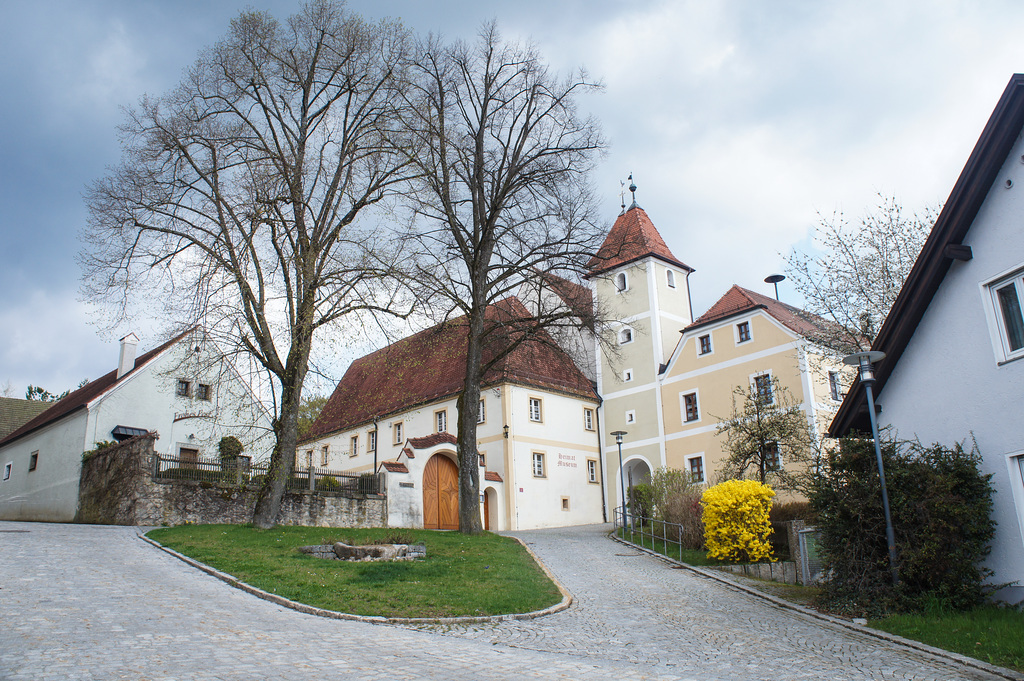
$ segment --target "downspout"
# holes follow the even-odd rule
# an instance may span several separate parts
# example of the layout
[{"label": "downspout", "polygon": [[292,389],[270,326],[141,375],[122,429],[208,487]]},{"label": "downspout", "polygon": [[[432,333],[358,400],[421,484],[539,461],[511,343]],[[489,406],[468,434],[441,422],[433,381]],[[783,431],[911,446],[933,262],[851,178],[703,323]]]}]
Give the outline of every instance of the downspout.
[{"label": "downspout", "polygon": [[688,299],[688,303],[690,319],[691,325],[694,320],[693,312],[691,292],[688,281],[689,277],[692,272],[691,270],[687,270],[685,281],[686,285]]},{"label": "downspout", "polygon": [[598,409],[595,409],[595,415],[596,425],[599,442],[599,453],[598,458],[599,464],[603,522],[607,523],[607,505],[605,496],[606,492],[605,482],[604,463],[603,430],[601,426],[600,409],[601,404],[599,401]]}]

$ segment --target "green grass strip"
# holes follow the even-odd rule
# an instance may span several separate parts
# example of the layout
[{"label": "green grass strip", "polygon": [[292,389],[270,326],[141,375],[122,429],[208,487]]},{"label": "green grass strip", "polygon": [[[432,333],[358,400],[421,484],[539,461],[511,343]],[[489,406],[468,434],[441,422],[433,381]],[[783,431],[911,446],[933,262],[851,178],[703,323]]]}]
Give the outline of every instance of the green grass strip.
[{"label": "green grass strip", "polygon": [[310,606],[358,615],[394,617],[434,617],[483,616],[533,612],[559,603],[562,594],[521,545],[512,539],[489,533],[473,536],[458,533],[402,529],[401,533],[426,546],[427,559],[418,561],[376,562],[351,562],[320,559],[298,552],[298,546],[342,542],[353,545],[367,544],[397,533],[392,529],[343,529],[308,527],[283,527],[262,531],[247,525],[186,525],[150,531],[147,536],[174,550],[258,588]]},{"label": "green grass strip", "polygon": [[719,566],[727,564],[717,560],[708,559],[706,552],[702,550],[684,549],[677,543],[669,542],[652,535],[651,530],[640,531],[627,528],[619,528],[616,536],[626,541],[687,564],[697,566]]},{"label": "green grass strip", "polygon": [[869,623],[872,627],[929,645],[962,654],[992,664],[1024,672],[1024,613],[1014,609],[989,605],[965,612],[929,612],[918,614],[895,615]]}]

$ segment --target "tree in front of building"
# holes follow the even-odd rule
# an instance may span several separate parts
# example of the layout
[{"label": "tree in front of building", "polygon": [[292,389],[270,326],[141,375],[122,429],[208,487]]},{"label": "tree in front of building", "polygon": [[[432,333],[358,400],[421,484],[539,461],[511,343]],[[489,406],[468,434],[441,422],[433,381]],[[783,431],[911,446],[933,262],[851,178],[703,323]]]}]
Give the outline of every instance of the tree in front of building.
[{"label": "tree in front of building", "polygon": [[721,472],[724,478],[751,479],[782,489],[798,489],[801,485],[803,477],[787,464],[807,464],[813,459],[815,449],[809,426],[808,417],[786,388],[773,376],[766,374],[754,378],[750,387],[738,386],[733,390],[733,407],[731,415],[720,419],[716,427],[717,436],[724,439],[723,446],[726,456]]}]

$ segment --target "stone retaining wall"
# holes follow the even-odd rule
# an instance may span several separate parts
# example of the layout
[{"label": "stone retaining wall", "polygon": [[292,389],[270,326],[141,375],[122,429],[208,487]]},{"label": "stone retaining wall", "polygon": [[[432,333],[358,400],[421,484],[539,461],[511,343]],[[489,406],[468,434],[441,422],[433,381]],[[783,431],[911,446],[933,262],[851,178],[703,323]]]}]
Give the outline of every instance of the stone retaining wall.
[{"label": "stone retaining wall", "polygon": [[[186,523],[212,523],[243,524],[251,521],[257,493],[256,489],[190,481],[154,482],[152,478],[156,433],[149,433],[97,452],[84,462],[80,479],[79,508],[75,522],[123,525],[174,525]],[[387,525],[386,499],[382,497],[351,498],[320,492],[289,492],[284,495],[278,524],[329,527],[383,527]]]}]

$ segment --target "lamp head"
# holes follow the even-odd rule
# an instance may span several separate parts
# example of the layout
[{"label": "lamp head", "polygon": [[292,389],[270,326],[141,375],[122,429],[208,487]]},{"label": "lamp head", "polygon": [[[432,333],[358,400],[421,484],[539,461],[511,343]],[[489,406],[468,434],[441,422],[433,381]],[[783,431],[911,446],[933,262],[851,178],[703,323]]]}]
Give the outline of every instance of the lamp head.
[{"label": "lamp head", "polygon": [[619,430],[621,431],[614,431],[610,434],[614,436],[617,444],[622,444],[623,440],[623,436],[629,433]]}]

